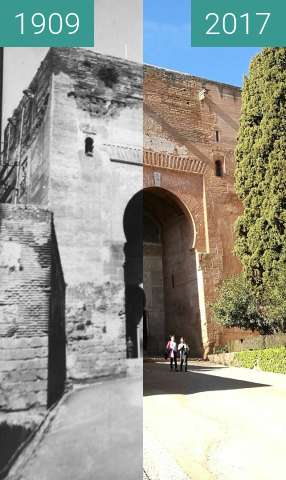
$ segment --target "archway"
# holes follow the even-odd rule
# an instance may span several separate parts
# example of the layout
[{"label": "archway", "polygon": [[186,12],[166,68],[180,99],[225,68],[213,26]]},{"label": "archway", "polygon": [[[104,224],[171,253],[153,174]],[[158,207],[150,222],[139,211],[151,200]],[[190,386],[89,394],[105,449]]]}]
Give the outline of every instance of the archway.
[{"label": "archway", "polygon": [[190,344],[192,355],[199,357],[202,353],[202,339],[197,274],[197,267],[195,246],[195,230],[191,215],[175,195],[159,187],[145,188],[143,195],[144,202],[143,216],[144,220],[143,237],[143,263],[144,279],[146,336],[145,344],[147,354],[152,355],[162,354],[168,334],[175,334],[177,338],[184,336]]}]

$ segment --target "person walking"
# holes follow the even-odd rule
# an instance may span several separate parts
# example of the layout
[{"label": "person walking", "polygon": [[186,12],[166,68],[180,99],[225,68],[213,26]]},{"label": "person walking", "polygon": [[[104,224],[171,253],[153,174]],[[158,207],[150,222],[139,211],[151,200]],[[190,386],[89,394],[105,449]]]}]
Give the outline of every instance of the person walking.
[{"label": "person walking", "polygon": [[180,371],[183,371],[183,366],[186,373],[187,371],[188,365],[189,347],[185,341],[186,340],[182,337],[181,336],[180,342],[178,346],[178,351],[180,358]]},{"label": "person walking", "polygon": [[171,372],[173,370],[173,366],[175,366],[175,371],[178,371],[177,364],[177,344],[175,340],[175,336],[173,335],[172,335],[169,340],[166,347],[167,352],[170,359],[170,368]]}]

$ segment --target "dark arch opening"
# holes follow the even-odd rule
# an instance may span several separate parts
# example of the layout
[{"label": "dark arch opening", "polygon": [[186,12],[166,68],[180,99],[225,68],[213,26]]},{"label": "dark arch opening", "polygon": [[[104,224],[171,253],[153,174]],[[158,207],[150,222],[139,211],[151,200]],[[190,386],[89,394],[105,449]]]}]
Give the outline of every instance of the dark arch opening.
[{"label": "dark arch opening", "polygon": [[89,156],[93,156],[94,150],[94,141],[91,137],[87,137],[85,140],[85,155]]},{"label": "dark arch opening", "polygon": [[215,173],[217,177],[222,177],[223,175],[223,170],[222,161],[220,160],[216,160],[215,163]]},{"label": "dark arch opening", "polygon": [[143,333],[141,333],[140,326],[143,314],[145,303],[145,298],[143,286],[143,192],[141,191],[134,196],[129,202],[124,212],[123,224],[126,241],[124,249],[125,257],[124,269],[125,297],[126,330],[127,344],[129,346],[128,357],[137,357],[140,355],[141,345],[143,342]]}]

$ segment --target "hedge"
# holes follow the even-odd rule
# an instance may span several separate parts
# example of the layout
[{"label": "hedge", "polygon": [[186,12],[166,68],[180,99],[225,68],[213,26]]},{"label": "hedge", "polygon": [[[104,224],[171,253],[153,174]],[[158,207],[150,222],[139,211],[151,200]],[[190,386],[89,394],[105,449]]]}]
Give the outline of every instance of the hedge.
[{"label": "hedge", "polygon": [[286,347],[281,347],[279,348],[273,348],[261,350],[245,351],[240,352],[236,352],[234,356],[234,366],[240,367],[251,368],[257,368],[263,371],[277,373],[286,374]]}]

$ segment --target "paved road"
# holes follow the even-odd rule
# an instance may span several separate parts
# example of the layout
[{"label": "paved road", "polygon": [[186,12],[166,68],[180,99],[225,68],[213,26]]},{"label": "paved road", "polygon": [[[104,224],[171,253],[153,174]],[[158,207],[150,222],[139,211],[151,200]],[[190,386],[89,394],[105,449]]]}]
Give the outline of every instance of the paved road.
[{"label": "paved road", "polygon": [[106,381],[78,390],[71,394],[61,406],[49,430],[45,435],[34,457],[28,463],[20,476],[21,480],[138,480],[142,480],[142,449],[142,378],[126,378]]},{"label": "paved road", "polygon": [[[286,416],[285,410],[286,400],[286,376],[269,374],[247,370],[214,366],[204,362],[192,362],[190,373],[170,372],[167,364],[144,363],[144,414],[145,450],[150,451],[150,442],[156,442],[168,458],[173,460],[185,475],[193,480],[268,480],[285,478],[286,464],[285,448]],[[155,474],[154,480],[169,480],[168,476],[161,477]]]}]

